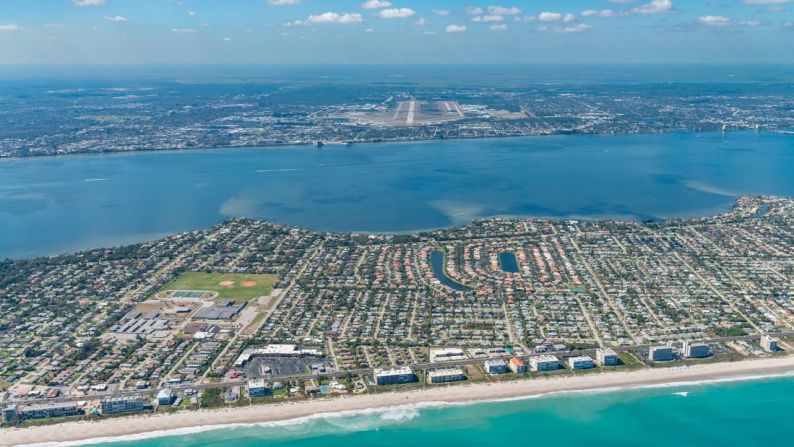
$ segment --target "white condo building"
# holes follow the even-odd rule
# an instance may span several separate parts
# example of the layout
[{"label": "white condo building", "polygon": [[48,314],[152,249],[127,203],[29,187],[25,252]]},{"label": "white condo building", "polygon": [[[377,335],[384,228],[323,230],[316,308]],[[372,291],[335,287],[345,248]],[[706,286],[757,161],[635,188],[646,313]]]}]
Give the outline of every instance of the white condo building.
[{"label": "white condo building", "polygon": [[539,356],[533,357],[530,360],[530,364],[533,370],[538,371],[548,371],[555,370],[559,368],[559,361],[556,356],[548,355],[543,355]]},{"label": "white condo building", "polygon": [[433,384],[453,382],[466,380],[466,376],[461,368],[454,367],[452,368],[442,368],[427,372],[427,379],[428,383]]},{"label": "white condo building", "polygon": [[596,359],[599,364],[603,366],[614,366],[619,364],[619,359],[617,353],[613,349],[609,348],[598,348],[596,351]]},{"label": "white condo building", "polygon": [[770,352],[778,351],[779,347],[779,340],[769,335],[762,335],[760,344],[762,348]]},{"label": "white condo building", "polygon": [[592,358],[588,356],[578,356],[574,357],[571,357],[567,359],[568,366],[572,369],[576,370],[577,369],[589,369],[595,367],[595,364]]}]

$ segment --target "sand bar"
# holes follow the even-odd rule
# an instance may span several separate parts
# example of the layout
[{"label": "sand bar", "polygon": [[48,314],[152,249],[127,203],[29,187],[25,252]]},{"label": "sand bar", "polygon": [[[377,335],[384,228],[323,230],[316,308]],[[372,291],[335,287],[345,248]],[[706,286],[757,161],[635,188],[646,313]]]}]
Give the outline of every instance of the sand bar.
[{"label": "sand bar", "polygon": [[94,421],[68,422],[54,425],[3,430],[0,434],[0,445],[25,445],[47,443],[73,443],[98,438],[111,438],[190,428],[283,421],[326,413],[330,414],[426,403],[449,403],[482,401],[526,397],[552,393],[647,386],[794,373],[794,355],[775,358],[726,363],[713,363],[694,366],[647,369],[528,380],[436,387],[404,392],[391,392],[265,405],[259,405],[228,409],[201,410],[159,415],[143,415]]}]

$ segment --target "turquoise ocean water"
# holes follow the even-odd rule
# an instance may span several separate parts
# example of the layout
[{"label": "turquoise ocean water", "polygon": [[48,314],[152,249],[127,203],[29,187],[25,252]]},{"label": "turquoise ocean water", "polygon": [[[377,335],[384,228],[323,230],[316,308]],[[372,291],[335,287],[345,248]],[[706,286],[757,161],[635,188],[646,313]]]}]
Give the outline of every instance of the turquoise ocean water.
[{"label": "turquoise ocean water", "polygon": [[565,394],[529,399],[427,408],[408,407],[355,415],[320,417],[286,423],[233,427],[197,433],[108,444],[102,445],[118,447],[178,446],[183,447],[216,446],[250,447],[257,446],[301,447],[328,446],[364,447],[373,446],[415,447],[533,445],[650,446],[715,446],[794,445],[794,377],[766,379],[588,393]]}]

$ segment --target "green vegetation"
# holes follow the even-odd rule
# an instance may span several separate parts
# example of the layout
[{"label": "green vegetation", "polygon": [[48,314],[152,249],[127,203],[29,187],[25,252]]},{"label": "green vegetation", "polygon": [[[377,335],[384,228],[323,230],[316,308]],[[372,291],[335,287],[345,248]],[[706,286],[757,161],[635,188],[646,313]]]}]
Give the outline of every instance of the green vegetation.
[{"label": "green vegetation", "polygon": [[721,337],[725,337],[742,336],[747,335],[748,332],[744,326],[733,326],[729,328],[717,328],[714,332],[717,336]]},{"label": "green vegetation", "polygon": [[624,365],[630,367],[638,367],[645,365],[639,360],[633,354],[629,352],[618,352],[618,357],[623,364]]},{"label": "green vegetation", "polygon": [[224,400],[222,394],[222,390],[218,388],[212,388],[204,390],[201,399],[201,406],[205,408],[215,408],[220,407],[224,405]]},{"label": "green vegetation", "polygon": [[[237,274],[215,273],[185,272],[181,274],[174,280],[165,286],[162,290],[196,290],[217,292],[220,299],[228,299],[249,300],[269,294],[278,278],[277,275],[265,274]],[[243,285],[247,283],[254,284],[249,286]]]}]

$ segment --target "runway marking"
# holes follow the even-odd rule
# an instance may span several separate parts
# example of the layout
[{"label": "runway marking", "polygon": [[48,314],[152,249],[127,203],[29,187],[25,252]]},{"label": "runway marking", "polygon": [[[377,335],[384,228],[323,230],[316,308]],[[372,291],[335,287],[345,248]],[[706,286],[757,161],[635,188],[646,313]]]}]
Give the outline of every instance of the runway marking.
[{"label": "runway marking", "polygon": [[393,119],[395,121],[397,120],[398,116],[400,113],[403,106],[404,102],[399,102],[395,113]]},{"label": "runway marking", "polygon": [[416,101],[410,101],[409,106],[406,122],[407,125],[412,125],[414,122],[415,106],[416,108]]}]

